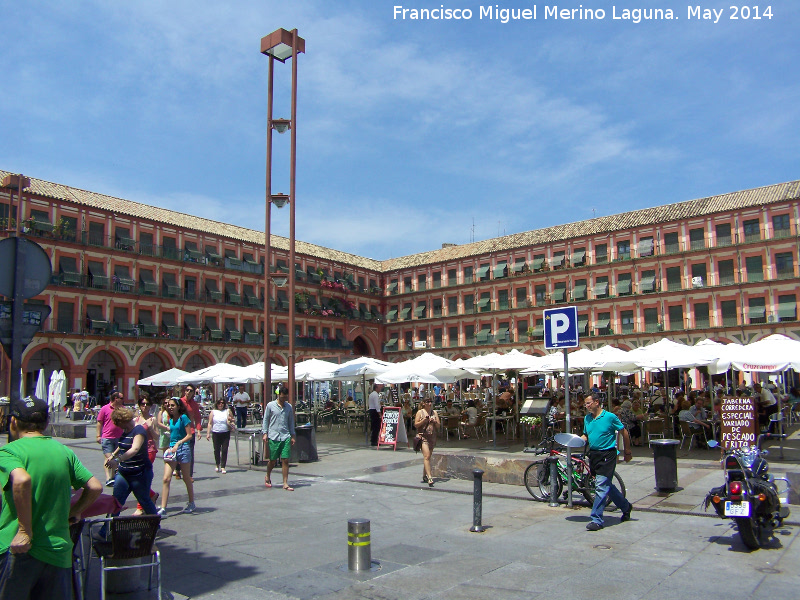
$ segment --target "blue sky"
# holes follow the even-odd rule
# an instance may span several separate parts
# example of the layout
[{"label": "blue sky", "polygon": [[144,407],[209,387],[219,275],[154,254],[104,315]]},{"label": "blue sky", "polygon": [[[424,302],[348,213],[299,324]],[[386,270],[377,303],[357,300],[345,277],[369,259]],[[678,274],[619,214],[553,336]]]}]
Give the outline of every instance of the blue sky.
[{"label": "blue sky", "polygon": [[[499,8],[537,8],[537,20],[502,22],[479,18],[480,2],[350,0],[242,1],[19,2],[1,0],[5,34],[0,39],[0,67],[5,77],[0,103],[0,169],[263,230],[267,60],[259,51],[260,38],[278,28],[298,28],[308,52],[299,58],[297,237],[378,260],[566,222],[800,178],[800,82],[798,78],[800,3],[790,0],[771,2],[772,19],[731,19],[730,0],[699,5],[723,11],[718,23],[687,19],[689,2],[639,0],[615,5],[618,15],[626,8],[671,8],[678,19],[635,22],[613,19],[611,2],[564,2],[558,7],[606,9],[605,20],[544,20],[545,2],[498,3]],[[472,9],[470,20],[400,20],[392,18],[397,4],[407,8]],[[288,192],[289,135],[275,137],[274,191]],[[290,64],[276,64],[276,117],[289,115]],[[276,211],[272,226],[277,234],[288,231],[288,211]]]}]

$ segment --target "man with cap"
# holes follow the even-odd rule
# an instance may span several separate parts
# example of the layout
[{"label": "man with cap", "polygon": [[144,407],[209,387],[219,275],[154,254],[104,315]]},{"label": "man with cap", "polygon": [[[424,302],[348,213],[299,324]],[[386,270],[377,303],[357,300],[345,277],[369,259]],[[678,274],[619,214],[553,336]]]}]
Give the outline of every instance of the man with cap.
[{"label": "man with cap", "polygon": [[[3,495],[0,513],[0,598],[71,599],[72,544],[69,531],[70,523],[80,521],[81,515],[102,493],[102,485],[80,462],[72,451],[43,433],[48,423],[48,406],[45,400],[29,397],[12,403],[9,425],[11,442],[0,449],[0,485]],[[84,488],[76,504],[70,506],[72,488]]]}]

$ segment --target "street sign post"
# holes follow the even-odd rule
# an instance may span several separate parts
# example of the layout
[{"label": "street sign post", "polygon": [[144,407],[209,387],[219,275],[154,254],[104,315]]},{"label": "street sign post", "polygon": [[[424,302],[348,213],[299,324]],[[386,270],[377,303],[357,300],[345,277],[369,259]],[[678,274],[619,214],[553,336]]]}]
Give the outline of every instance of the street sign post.
[{"label": "street sign post", "polygon": [[[565,414],[566,418],[566,431],[571,434],[571,417],[569,385],[568,349],[579,346],[577,307],[573,306],[544,309],[544,336],[546,349],[562,349],[564,357]],[[567,454],[567,481],[572,482],[571,450],[569,445],[566,450]],[[568,498],[568,507],[572,508],[572,486],[569,482],[567,486]]]}]

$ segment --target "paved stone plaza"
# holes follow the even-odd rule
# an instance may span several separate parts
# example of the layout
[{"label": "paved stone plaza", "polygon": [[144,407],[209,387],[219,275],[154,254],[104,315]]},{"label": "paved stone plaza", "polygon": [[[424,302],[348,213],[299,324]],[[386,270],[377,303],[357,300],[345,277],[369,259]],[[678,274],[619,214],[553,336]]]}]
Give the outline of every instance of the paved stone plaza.
[{"label": "paved stone plaza", "polygon": [[[637,448],[634,461],[619,468],[636,508],[631,522],[619,524],[618,513],[609,513],[604,530],[594,533],[585,531],[589,511],[586,506],[552,508],[533,500],[523,486],[484,484],[483,524],[489,528],[482,534],[472,533],[472,481],[440,478],[433,491],[421,483],[421,458],[409,450],[366,449],[363,434],[319,433],[319,462],[292,464],[290,480],[296,492],[263,488],[264,470],[248,470],[247,443],[240,443],[241,467],[236,467],[236,452],[232,442],[227,476],[214,473],[210,442],[199,441],[195,480],[197,513],[179,514],[186,501],[183,483],[174,482],[170,506],[158,543],[162,553],[164,589],[174,598],[284,599],[288,598],[457,599],[604,598],[795,598],[800,585],[799,509],[764,550],[748,553],[729,522],[703,515],[700,503],[709,488],[721,482],[722,474],[710,451],[696,451],[679,461],[679,492],[668,496],[654,492],[653,461],[646,448]],[[373,560],[380,562],[380,569],[363,575],[347,572],[347,519],[356,517],[371,519]],[[100,447],[89,440],[65,440],[94,473],[102,474]],[[518,446],[493,452],[453,441],[441,445],[436,452],[470,452],[525,459]],[[786,462],[774,462],[773,471],[797,470],[789,447]],[[88,599],[98,598],[95,567]],[[156,467],[159,474],[164,463],[157,458]],[[277,469],[272,482],[281,482]]]}]

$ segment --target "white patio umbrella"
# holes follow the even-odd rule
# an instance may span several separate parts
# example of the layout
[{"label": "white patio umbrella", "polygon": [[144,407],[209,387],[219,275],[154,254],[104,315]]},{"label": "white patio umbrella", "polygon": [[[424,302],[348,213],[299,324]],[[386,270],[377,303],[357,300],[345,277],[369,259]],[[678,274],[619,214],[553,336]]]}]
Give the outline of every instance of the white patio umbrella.
[{"label": "white patio umbrella", "polygon": [[188,374],[186,371],[176,368],[172,368],[167,370],[136,381],[138,386],[172,387],[178,383],[178,377]]},{"label": "white patio umbrella", "polygon": [[361,380],[363,388],[365,404],[364,405],[365,414],[364,419],[364,428],[366,443],[369,444],[367,436],[367,408],[366,379],[372,379],[391,368],[392,364],[369,357],[360,357],[339,365],[333,373],[333,379],[341,381],[354,380]]},{"label": "white patio umbrella", "polygon": [[295,364],[295,381],[324,381],[333,379],[333,372],[340,366],[339,364],[312,358]]},{"label": "white patio umbrella", "polygon": [[629,351],[628,356],[638,367],[647,370],[657,370],[669,368],[688,368],[707,365],[714,360],[698,351],[695,347],[675,342],[667,338],[663,338],[657,342]]},{"label": "white patio umbrella", "polygon": [[385,384],[396,384],[408,382],[419,382],[439,384],[453,383],[459,379],[470,376],[469,372],[461,368],[454,366],[454,362],[440,356],[430,353],[426,353],[412,359],[396,364],[388,370],[376,376],[375,382]]},{"label": "white patio umbrella", "polygon": [[780,372],[790,368],[796,371],[800,371],[800,342],[780,334],[774,334],[755,342],[737,348],[731,352],[731,365],[736,369],[742,371],[767,372]]},{"label": "white patio umbrella", "polygon": [[739,351],[744,346],[735,343],[723,344],[710,339],[705,339],[695,344],[694,348],[703,356],[714,359],[707,366],[708,370],[710,374],[717,374],[726,373],[731,365],[731,360]]},{"label": "white patio umbrella", "polygon": [[[250,374],[244,371],[245,367],[226,363],[217,363],[217,364],[177,377],[177,383],[182,384],[190,383],[197,384],[202,384],[217,383],[216,378],[228,378],[227,382],[231,383],[236,382],[246,382]],[[240,377],[242,381],[236,378]]]}]

